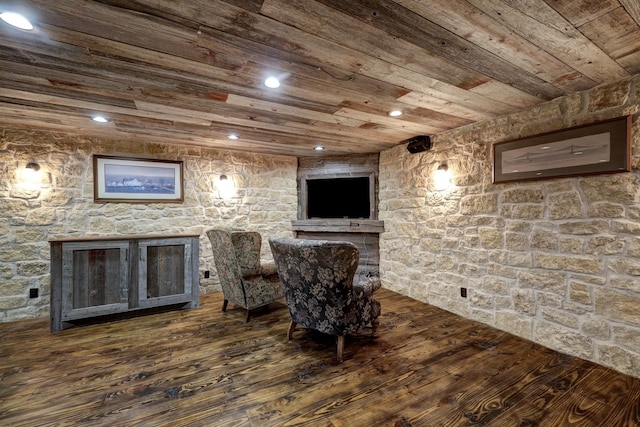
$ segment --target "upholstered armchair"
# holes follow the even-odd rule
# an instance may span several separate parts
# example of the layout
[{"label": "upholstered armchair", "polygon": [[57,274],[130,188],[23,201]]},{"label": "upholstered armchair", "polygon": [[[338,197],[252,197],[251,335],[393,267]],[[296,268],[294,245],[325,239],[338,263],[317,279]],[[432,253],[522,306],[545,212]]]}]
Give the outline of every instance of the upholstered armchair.
[{"label": "upholstered armchair", "polygon": [[251,310],[282,299],[283,295],[282,287],[274,266],[262,265],[260,259],[261,241],[261,235],[257,232],[238,231],[230,232],[218,229],[211,229],[206,232],[212,247],[214,261],[224,296],[222,311],[226,311],[229,301],[246,309],[246,323],[250,320]]},{"label": "upholstered armchair", "polygon": [[359,253],[357,246],[350,242],[342,241],[308,240],[285,238],[270,238],[269,242],[274,258],[277,270],[284,288],[284,294],[291,318],[287,336],[290,341],[297,325],[328,334],[337,336],[337,360],[342,363],[345,336],[356,332],[369,324],[375,334],[381,309],[380,304],[374,297],[374,291],[380,288],[380,281],[376,278],[367,278],[364,282],[352,283],[358,265]]}]

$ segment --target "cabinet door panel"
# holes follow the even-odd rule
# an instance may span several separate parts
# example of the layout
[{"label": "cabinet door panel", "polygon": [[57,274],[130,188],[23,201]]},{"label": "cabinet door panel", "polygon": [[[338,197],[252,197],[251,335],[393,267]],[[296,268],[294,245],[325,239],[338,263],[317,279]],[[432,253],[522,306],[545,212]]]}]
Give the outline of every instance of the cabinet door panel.
[{"label": "cabinet door panel", "polygon": [[139,242],[139,252],[138,301],[139,307],[152,307],[165,304],[174,304],[192,301],[192,274],[193,270],[191,262],[192,256],[192,241],[187,238],[174,238],[170,239],[152,239]]},{"label": "cabinet door panel", "polygon": [[109,314],[128,310],[128,266],[127,262],[128,248],[128,242],[109,242],[104,244],[70,243],[64,245],[63,253],[62,282],[62,320],[69,320],[85,317],[90,314],[95,315]]},{"label": "cabinet door panel", "polygon": [[185,282],[184,278],[185,272],[184,258],[185,254],[185,245],[168,245],[166,246],[151,246],[147,247],[147,298],[153,298],[185,293]]},{"label": "cabinet door panel", "polygon": [[121,250],[116,248],[110,249],[86,250],[73,250],[73,305],[73,309],[125,302],[127,296],[122,294],[121,284],[122,270],[126,265],[121,265],[120,254]]}]

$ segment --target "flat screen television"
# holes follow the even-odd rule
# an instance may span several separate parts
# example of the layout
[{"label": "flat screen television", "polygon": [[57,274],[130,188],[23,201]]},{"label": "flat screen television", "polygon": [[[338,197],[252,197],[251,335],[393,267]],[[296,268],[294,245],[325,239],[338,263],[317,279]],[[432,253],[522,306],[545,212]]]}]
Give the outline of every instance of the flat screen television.
[{"label": "flat screen television", "polygon": [[371,184],[369,176],[359,177],[322,178],[306,180],[307,200],[307,219],[317,218],[326,219],[338,218],[361,219],[371,219]]}]

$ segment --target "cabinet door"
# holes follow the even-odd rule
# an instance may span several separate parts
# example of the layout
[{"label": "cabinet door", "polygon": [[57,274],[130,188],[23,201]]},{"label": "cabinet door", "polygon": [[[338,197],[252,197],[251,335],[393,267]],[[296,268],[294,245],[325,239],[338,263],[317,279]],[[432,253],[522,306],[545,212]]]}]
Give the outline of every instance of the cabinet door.
[{"label": "cabinet door", "polygon": [[61,316],[63,321],[127,311],[129,306],[128,301],[129,268],[128,259],[128,241],[106,241],[104,242],[69,242],[63,244],[62,253],[62,305]]},{"label": "cabinet door", "polygon": [[138,298],[139,307],[150,307],[192,301],[192,240],[187,238],[168,238],[164,239],[143,240],[139,242]]}]

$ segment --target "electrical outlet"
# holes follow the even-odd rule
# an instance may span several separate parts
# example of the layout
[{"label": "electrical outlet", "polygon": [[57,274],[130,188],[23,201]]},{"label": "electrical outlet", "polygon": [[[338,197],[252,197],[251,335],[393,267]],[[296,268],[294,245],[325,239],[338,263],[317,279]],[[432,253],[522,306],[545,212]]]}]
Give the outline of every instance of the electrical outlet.
[{"label": "electrical outlet", "polygon": [[39,290],[36,288],[30,288],[29,291],[29,298],[38,298],[39,294]]},{"label": "electrical outlet", "polygon": [[210,278],[210,271],[204,271],[204,278]]},{"label": "electrical outlet", "polygon": [[460,293],[461,297],[466,298],[467,298],[467,288],[461,287],[460,289]]}]

